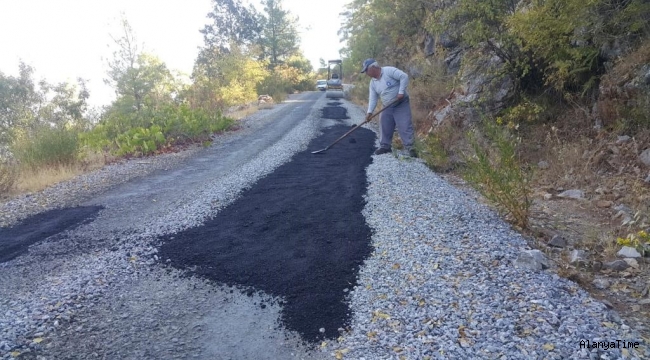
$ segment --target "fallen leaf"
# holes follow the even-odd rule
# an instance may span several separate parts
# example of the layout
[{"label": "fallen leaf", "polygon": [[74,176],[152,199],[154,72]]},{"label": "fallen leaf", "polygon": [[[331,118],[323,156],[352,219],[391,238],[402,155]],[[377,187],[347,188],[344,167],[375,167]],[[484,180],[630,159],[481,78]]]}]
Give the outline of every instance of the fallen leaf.
[{"label": "fallen leaf", "polygon": [[320,346],[321,348],[325,348],[327,344],[327,342],[325,341],[323,341]]},{"label": "fallen leaf", "polygon": [[462,326],[459,326],[458,331],[461,338],[462,338],[466,337],[465,330],[464,332],[465,326],[460,325]]},{"label": "fallen leaf", "polygon": [[439,264],[437,263],[436,262],[433,266],[433,269],[436,270],[439,268]]},{"label": "fallen leaf", "polygon": [[378,317],[384,319],[390,319],[390,315],[389,315],[378,310],[374,312],[373,311],[373,316]]},{"label": "fallen leaf", "polygon": [[399,263],[395,263],[392,267],[394,270],[395,268],[395,270],[400,268],[400,264]]},{"label": "fallen leaf", "polygon": [[550,351],[554,350],[554,345],[549,343],[548,343],[544,345],[543,344],[543,348],[548,351]]},{"label": "fallen leaf", "polygon": [[37,343],[41,343],[43,340],[43,338],[39,337],[34,339],[33,338],[33,342],[39,344]]},{"label": "fallen leaf", "polygon": [[610,322],[603,322],[602,324],[607,327],[610,328],[614,328],[615,326],[615,324]]},{"label": "fallen leaf", "polygon": [[10,355],[15,358],[19,356],[21,353],[17,351],[13,351],[15,352],[11,352]]},{"label": "fallen leaf", "polygon": [[344,349],[335,351],[335,355],[336,359],[340,360],[343,359],[344,355],[348,353],[349,351],[350,350],[346,348]]},{"label": "fallen leaf", "polygon": [[395,352],[399,352],[398,353],[402,351],[403,351],[403,349],[399,347],[393,347],[393,351]]}]

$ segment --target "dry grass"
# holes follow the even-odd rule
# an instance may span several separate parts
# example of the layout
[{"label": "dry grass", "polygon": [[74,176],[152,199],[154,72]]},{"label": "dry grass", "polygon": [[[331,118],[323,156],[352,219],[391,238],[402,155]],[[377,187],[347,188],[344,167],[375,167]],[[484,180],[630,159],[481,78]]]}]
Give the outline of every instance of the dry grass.
[{"label": "dry grass", "polygon": [[17,167],[12,163],[0,161],[0,198],[3,198],[7,196],[11,193],[15,186],[17,177]]},{"label": "dry grass", "polygon": [[80,174],[83,173],[83,169],[75,164],[70,166],[50,166],[42,168],[38,168],[34,169],[30,168],[20,170],[16,186],[15,195],[40,191],[57,183],[71,179]]},{"label": "dry grass", "polygon": [[266,103],[258,105],[260,106],[254,105],[242,106],[231,112],[224,113],[225,116],[232,118],[236,120],[240,120],[249,116],[255,113],[259,110],[265,109],[273,107],[273,104]]},{"label": "dry grass", "polygon": [[614,258],[617,252],[620,248],[616,242],[616,235],[610,231],[593,229],[584,234],[582,239],[579,240],[578,246],[600,256],[605,259]]},{"label": "dry grass", "polygon": [[81,174],[96,170],[101,168],[106,164],[116,160],[104,154],[94,152],[85,154],[82,160],[74,164],[70,165],[46,166],[34,168],[28,167],[17,167],[16,181],[14,187],[7,194],[11,197],[43,190],[48,187],[64,181],[69,180]]}]

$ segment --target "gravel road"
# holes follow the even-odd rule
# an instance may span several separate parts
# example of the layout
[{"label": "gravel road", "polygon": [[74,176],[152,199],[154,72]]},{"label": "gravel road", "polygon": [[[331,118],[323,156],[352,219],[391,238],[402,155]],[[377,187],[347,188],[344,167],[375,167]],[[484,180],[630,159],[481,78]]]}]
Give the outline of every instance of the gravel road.
[{"label": "gravel road", "polygon": [[[321,147],[309,143],[323,132],[361,122],[365,111],[342,100],[348,119],[324,119],[322,109],[333,104],[321,93],[312,92],[290,96],[288,101],[243,120],[240,131],[218,136],[211,147],[118,163],[34,194],[0,204],[0,255],[9,253],[6,238],[33,215],[49,211],[52,217],[73,210],[75,221],[50,224],[55,233],[44,240],[33,234],[24,235],[30,248],[12,247],[12,253],[0,265],[0,359],[329,359],[334,358],[357,359],[587,359],[650,358],[646,343],[616,315],[573,283],[557,276],[550,270],[536,270],[515,266],[516,259],[528,248],[525,239],[509,227],[494,212],[427,169],[421,160],[389,155],[374,156],[365,169],[366,185],[361,222],[371,230],[371,237],[350,240],[367,241],[372,250],[355,270],[359,276],[340,295],[350,311],[334,337],[329,328],[323,339],[307,341],[299,331],[288,330],[283,321],[283,296],[199,276],[197,268],[184,268],[162,256],[160,241],[199,227],[227,211],[239,199],[246,198],[249,191],[298,154]],[[638,342],[637,348],[603,347],[617,341]],[[601,345],[590,349],[579,346],[582,340]],[[342,141],[336,149],[347,147]]]}]

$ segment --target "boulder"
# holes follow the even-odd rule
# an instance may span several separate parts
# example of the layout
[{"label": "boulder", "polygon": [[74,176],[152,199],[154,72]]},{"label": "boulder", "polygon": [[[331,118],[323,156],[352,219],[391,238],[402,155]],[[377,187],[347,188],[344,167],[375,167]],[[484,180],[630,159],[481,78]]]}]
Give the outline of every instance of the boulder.
[{"label": "boulder", "polygon": [[586,262],[586,255],[587,255],[586,251],[576,249],[571,252],[570,257],[570,264],[575,265]]},{"label": "boulder", "polygon": [[645,165],[649,167],[650,167],[650,148],[645,150],[639,155],[639,161]]},{"label": "boulder", "polygon": [[541,251],[537,250],[523,250],[513,264],[517,267],[529,269],[536,271],[540,271],[549,267],[549,263],[547,258]]},{"label": "boulder", "polygon": [[638,258],[642,257],[641,255],[635,248],[627,246],[624,246],[617,254],[618,256],[628,258]]},{"label": "boulder", "polygon": [[617,271],[622,271],[627,269],[630,265],[626,262],[622,260],[617,260],[603,264],[605,268],[611,269]]}]

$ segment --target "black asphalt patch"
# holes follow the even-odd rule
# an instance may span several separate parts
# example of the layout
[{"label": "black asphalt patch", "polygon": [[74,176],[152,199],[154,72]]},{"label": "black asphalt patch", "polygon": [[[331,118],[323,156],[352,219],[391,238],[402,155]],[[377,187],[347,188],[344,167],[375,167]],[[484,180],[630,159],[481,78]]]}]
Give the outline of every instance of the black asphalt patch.
[{"label": "black asphalt patch", "polygon": [[332,101],[334,102],[328,102],[327,105],[330,106],[337,106],[341,105],[341,102],[337,101]]},{"label": "black asphalt patch", "polygon": [[29,246],[57,234],[67,230],[72,230],[80,225],[94,220],[98,213],[104,207],[98,206],[87,206],[52,210],[35,215],[25,219],[12,227],[4,228],[0,228],[0,263],[8,261],[26,252]]},{"label": "black asphalt patch", "polygon": [[344,107],[336,106],[326,106],[321,110],[322,114],[321,116],[322,118],[331,119],[350,119],[347,115],[347,111]]},{"label": "black asphalt patch", "polygon": [[370,164],[376,136],[372,131],[361,128],[351,135],[356,142],[343,142],[321,155],[310,154],[311,150],[325,147],[350,129],[346,126],[338,125],[325,130],[325,134],[314,140],[306,151],[296,154],[290,162],[283,165],[244,192],[241,197],[203,225],[164,238],[160,250],[162,261],[170,260],[171,265],[217,282],[258,290],[283,299],[282,321],[289,330],[297,331],[307,341],[315,342],[324,338],[337,338],[339,328],[345,328],[349,320],[346,296],[355,285],[359,267],[371,252],[371,232],[361,212],[365,204],[364,197],[367,187],[365,169]]}]

